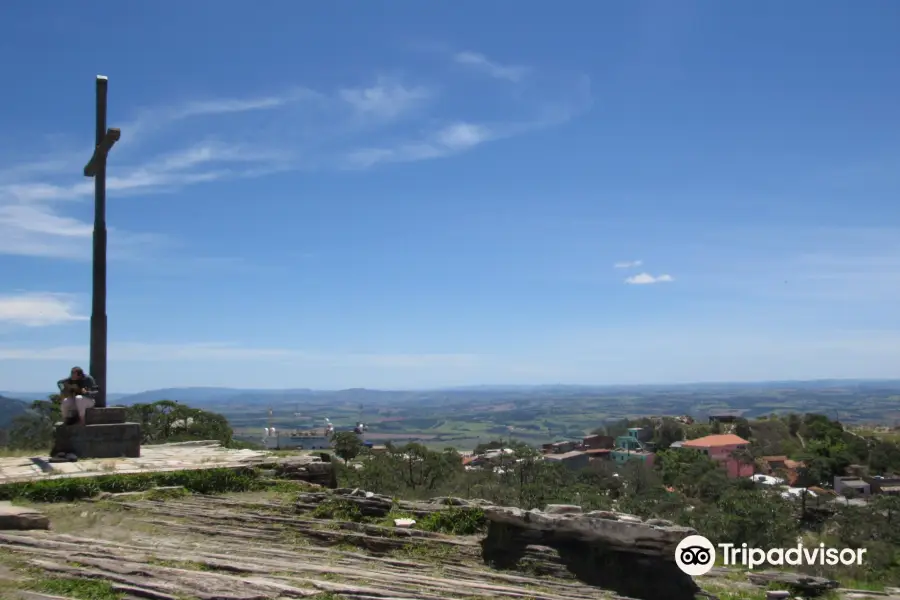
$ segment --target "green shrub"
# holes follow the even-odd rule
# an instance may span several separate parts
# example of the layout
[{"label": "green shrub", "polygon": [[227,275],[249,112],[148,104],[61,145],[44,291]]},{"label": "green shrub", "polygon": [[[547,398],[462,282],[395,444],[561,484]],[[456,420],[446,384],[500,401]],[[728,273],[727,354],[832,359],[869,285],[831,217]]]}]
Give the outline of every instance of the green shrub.
[{"label": "green shrub", "polygon": [[343,499],[329,499],[319,504],[310,514],[315,518],[357,522],[365,520],[358,505],[351,501]]},{"label": "green shrub", "polygon": [[0,486],[0,500],[26,500],[36,502],[65,502],[94,497],[102,492],[116,493],[145,491],[158,487],[181,486],[188,492],[210,494],[259,490],[266,488],[266,483],[261,479],[258,471],[249,468],[240,470],[224,468],[131,474],[115,474],[90,477],[77,477],[41,480],[14,483]]},{"label": "green shrub", "polygon": [[95,579],[52,577],[43,577],[29,583],[27,587],[33,590],[56,596],[63,596],[79,600],[120,600],[124,594],[114,591],[109,582]]},{"label": "green shrub", "polygon": [[463,508],[451,507],[447,510],[439,511],[431,513],[416,522],[416,526],[422,530],[455,535],[473,535],[483,531],[486,523],[484,512],[480,509],[464,507]]}]

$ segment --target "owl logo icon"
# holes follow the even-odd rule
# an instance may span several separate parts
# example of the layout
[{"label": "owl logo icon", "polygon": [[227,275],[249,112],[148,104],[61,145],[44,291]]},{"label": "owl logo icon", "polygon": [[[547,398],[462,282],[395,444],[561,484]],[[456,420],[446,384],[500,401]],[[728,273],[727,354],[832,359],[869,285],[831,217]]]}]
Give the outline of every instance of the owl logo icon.
[{"label": "owl logo icon", "polygon": [[716,554],[714,545],[705,536],[693,535],[685,538],[676,546],[675,561],[680,570],[691,576],[699,576],[707,574],[714,567]]}]

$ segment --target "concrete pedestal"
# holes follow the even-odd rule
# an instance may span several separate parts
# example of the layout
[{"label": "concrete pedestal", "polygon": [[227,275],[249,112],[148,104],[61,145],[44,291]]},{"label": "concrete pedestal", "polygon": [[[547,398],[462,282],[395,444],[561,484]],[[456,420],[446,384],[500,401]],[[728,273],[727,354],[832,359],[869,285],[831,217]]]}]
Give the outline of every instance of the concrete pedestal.
[{"label": "concrete pedestal", "polygon": [[127,409],[119,407],[91,408],[86,411],[85,424],[69,425],[57,422],[54,432],[54,441],[51,456],[62,454],[73,454],[79,458],[115,458],[124,457],[135,458],[140,457],[140,446],[142,437],[140,424],[125,422]]}]

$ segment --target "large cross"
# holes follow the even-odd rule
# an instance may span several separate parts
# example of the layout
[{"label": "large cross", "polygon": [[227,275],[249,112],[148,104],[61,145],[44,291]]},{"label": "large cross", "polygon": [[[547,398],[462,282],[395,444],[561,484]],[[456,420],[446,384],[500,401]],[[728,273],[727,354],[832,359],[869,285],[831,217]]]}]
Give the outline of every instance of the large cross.
[{"label": "large cross", "polygon": [[96,139],[94,152],[90,160],[84,168],[84,176],[94,178],[95,190],[93,243],[92,304],[90,346],[90,363],[89,372],[94,378],[99,388],[96,400],[96,406],[102,408],[106,407],[107,388],[107,327],[106,302],[107,288],[106,282],[107,268],[106,188],[106,170],[108,154],[113,146],[120,138],[120,130],[106,128],[108,78],[99,74],[96,79]]}]

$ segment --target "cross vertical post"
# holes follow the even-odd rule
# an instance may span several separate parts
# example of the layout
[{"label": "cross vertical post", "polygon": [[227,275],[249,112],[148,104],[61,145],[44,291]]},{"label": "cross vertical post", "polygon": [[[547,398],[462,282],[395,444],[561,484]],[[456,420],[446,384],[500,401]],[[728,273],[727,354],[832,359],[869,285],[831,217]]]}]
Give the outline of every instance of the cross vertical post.
[{"label": "cross vertical post", "polygon": [[[106,311],[107,277],[106,178],[106,155],[99,162],[94,178],[95,192],[95,207],[93,241],[92,300],[90,352],[90,372],[100,388],[96,398],[96,406],[101,408],[106,406],[107,360],[107,316]],[[96,77],[96,147],[100,146],[106,133],[108,80],[104,77]]]},{"label": "cross vertical post", "polygon": [[107,316],[106,312],[107,286],[107,238],[106,215],[106,170],[108,153],[114,144],[120,137],[120,130],[106,128],[108,78],[99,74],[96,79],[96,125],[95,148],[91,159],[84,169],[84,176],[94,178],[94,216],[92,270],[92,310],[90,324],[90,363],[89,372],[94,378],[99,388],[96,398],[96,407],[105,409],[107,397]]}]

